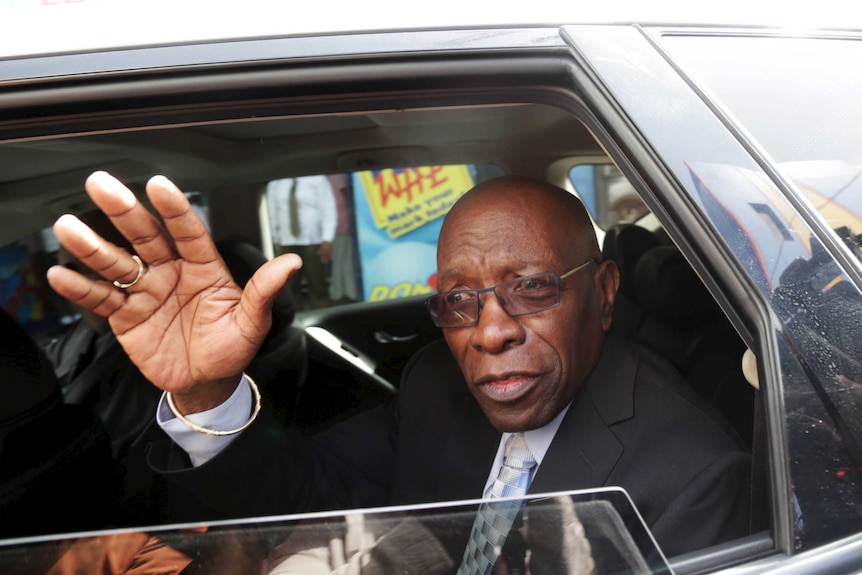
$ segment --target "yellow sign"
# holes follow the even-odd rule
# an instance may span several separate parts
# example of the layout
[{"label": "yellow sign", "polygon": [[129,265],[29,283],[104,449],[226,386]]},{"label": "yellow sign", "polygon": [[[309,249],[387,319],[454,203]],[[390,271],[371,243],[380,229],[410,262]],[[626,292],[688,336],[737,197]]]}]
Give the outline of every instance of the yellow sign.
[{"label": "yellow sign", "polygon": [[429,285],[418,282],[401,282],[393,286],[381,285],[374,286],[371,291],[369,301],[381,301],[389,299],[395,299],[417,295],[431,295],[434,290]]},{"label": "yellow sign", "polygon": [[434,166],[362,172],[360,175],[376,226],[380,228],[385,228],[389,237],[394,239],[404,235],[446,214],[454,203],[473,186],[473,181],[466,166]]}]

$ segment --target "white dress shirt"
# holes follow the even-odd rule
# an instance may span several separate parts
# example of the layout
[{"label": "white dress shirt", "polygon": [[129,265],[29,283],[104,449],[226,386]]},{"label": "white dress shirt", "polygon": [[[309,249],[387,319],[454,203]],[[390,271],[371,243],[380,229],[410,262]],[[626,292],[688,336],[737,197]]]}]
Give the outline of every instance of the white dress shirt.
[{"label": "white dress shirt", "polygon": [[[189,454],[193,467],[198,467],[214,457],[230,444],[239,435],[219,436],[208,435],[193,430],[174,416],[169,407],[164,392],[157,407],[156,419],[158,424],[173,441]],[[226,430],[237,429],[247,422],[252,411],[253,400],[250,388],[244,374],[240,383],[228,400],[211,410],[187,415],[187,419],[200,426],[215,430]]]},{"label": "white dress shirt", "polygon": [[[275,180],[267,183],[267,204],[273,243],[281,246],[306,245],[316,245],[324,242],[332,242],[336,234],[337,218],[336,200],[329,179],[323,175]],[[300,233],[295,237],[290,231],[290,191],[296,179],[296,198],[299,210]]]}]

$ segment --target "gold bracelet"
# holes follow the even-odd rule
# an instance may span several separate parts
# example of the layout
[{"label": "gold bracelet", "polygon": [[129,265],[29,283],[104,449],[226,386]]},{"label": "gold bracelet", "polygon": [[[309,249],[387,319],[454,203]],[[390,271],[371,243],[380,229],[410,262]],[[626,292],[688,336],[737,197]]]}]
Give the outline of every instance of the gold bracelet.
[{"label": "gold bracelet", "polygon": [[241,432],[250,426],[256,419],[261,409],[261,395],[258,387],[251,377],[246,374],[245,377],[255,397],[255,408],[248,421],[236,429],[225,431],[214,430],[199,426],[182,415],[175,406],[170,392],[166,392],[166,397],[168,405],[175,417],[188,427],[197,432],[213,436],[227,436],[236,434]]}]

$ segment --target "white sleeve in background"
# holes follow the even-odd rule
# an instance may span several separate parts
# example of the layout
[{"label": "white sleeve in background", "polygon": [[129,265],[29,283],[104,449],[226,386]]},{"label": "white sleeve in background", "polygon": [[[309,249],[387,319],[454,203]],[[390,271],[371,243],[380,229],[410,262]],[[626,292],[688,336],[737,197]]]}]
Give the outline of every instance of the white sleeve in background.
[{"label": "white sleeve in background", "polygon": [[[174,416],[169,407],[164,393],[157,408],[156,419],[158,424],[167,435],[188,454],[194,467],[198,467],[213,458],[230,444],[239,434],[224,436],[214,436],[194,431]],[[252,394],[244,373],[239,384],[231,396],[222,404],[207,411],[186,415],[187,419],[200,426],[215,430],[226,430],[237,429],[247,422],[252,412]]]},{"label": "white sleeve in background", "polygon": [[320,214],[322,242],[323,241],[332,243],[336,234],[337,222],[337,207],[334,192],[328,178],[322,176],[320,186],[318,193],[318,202]]},{"label": "white sleeve in background", "polygon": [[267,183],[266,190],[266,196],[269,221],[273,243],[277,245],[288,245],[293,243],[289,235],[289,220],[288,205],[289,187],[291,180],[275,180]]}]

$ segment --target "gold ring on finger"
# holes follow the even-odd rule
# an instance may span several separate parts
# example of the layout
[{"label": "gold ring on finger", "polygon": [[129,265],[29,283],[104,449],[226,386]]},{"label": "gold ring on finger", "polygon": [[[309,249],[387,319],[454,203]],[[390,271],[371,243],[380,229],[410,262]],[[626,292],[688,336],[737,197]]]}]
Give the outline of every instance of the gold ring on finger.
[{"label": "gold ring on finger", "polygon": [[114,286],[120,289],[126,289],[136,285],[140,280],[144,274],[146,270],[146,266],[139,256],[135,255],[131,255],[132,259],[137,263],[138,267],[137,275],[131,282],[127,283],[123,283],[119,281],[115,280],[112,282]]}]

